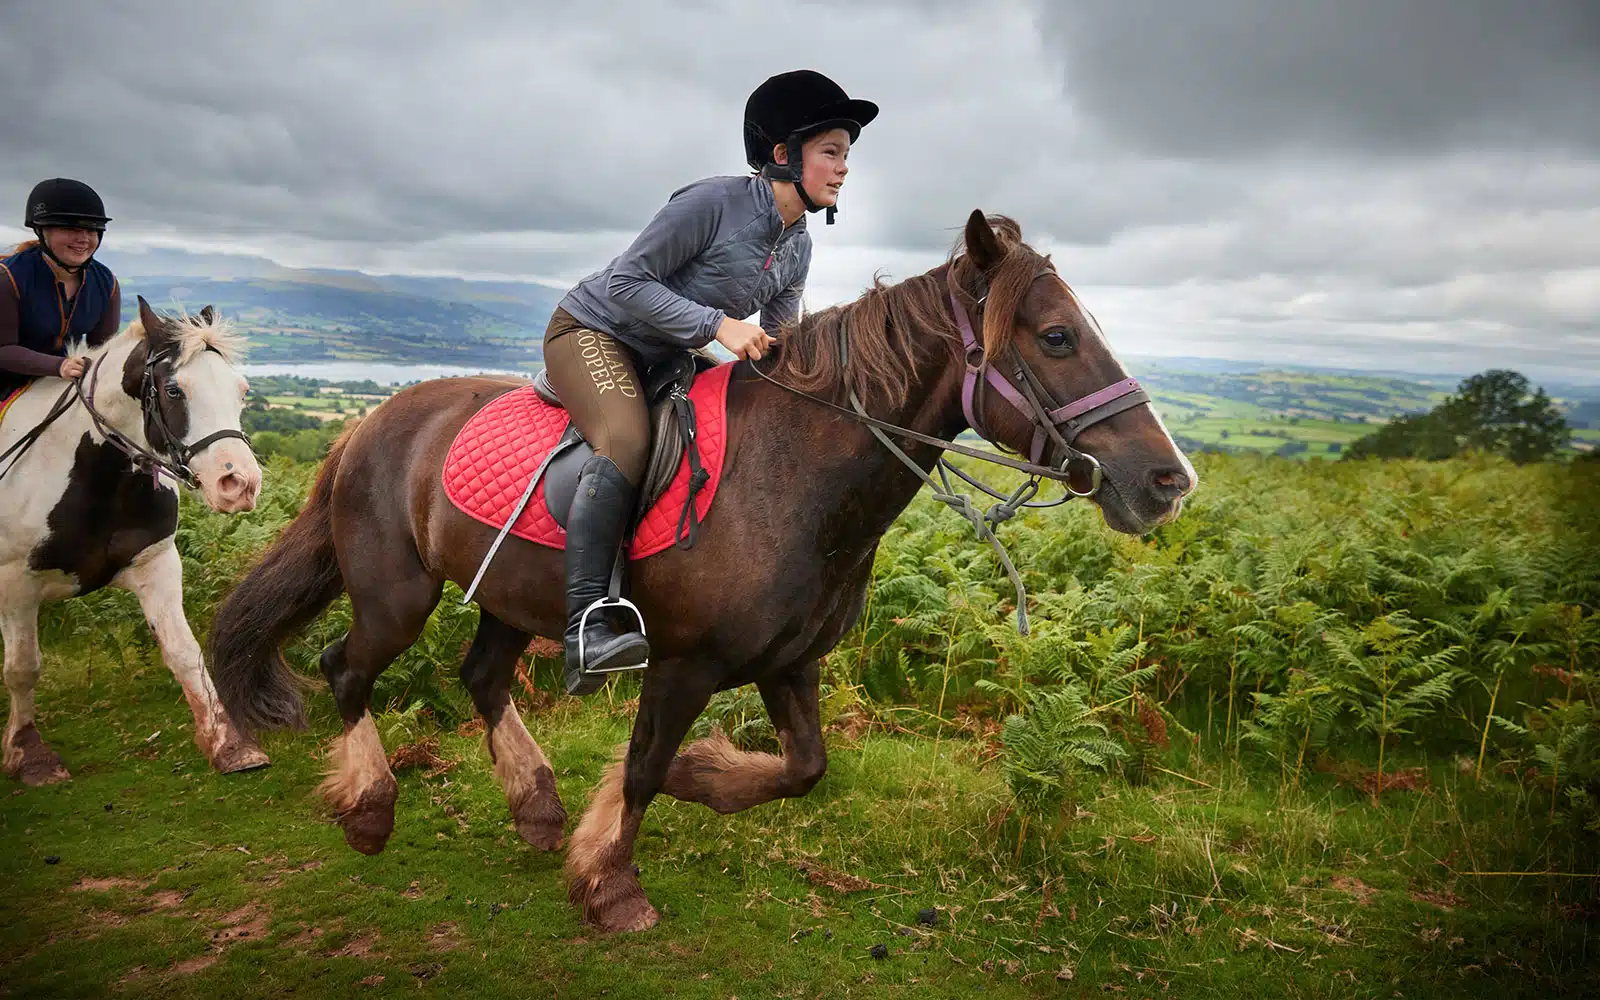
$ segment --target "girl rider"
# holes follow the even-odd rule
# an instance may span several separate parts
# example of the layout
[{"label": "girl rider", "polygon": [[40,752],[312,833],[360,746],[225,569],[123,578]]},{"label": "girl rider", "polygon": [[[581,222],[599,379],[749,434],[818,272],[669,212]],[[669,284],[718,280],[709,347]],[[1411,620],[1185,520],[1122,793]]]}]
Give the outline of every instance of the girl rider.
[{"label": "girl rider", "polygon": [[49,376],[80,377],[87,366],[84,358],[68,358],[68,344],[81,339],[96,347],[114,335],[120,324],[120,289],[111,269],[93,259],[108,221],[102,201],[91,187],[74,179],[56,178],[38,183],[28,197],[24,225],[35,233],[37,240],[26,242],[0,261],[0,401],[5,401],[34,378]]},{"label": "girl rider", "polygon": [[[873,102],[850,99],[844,90],[819,72],[799,70],[770,77],[749,96],[744,113],[744,145],[753,176],[707,178],[679,188],[623,254],[570,290],[553,313],[543,342],[547,377],[595,455],[584,466],[566,526],[567,626],[565,637],[565,681],[569,694],[588,694],[600,688],[607,671],[641,664],[648,658],[648,642],[628,617],[619,624],[608,610],[591,614],[582,630],[584,662],[579,659],[580,623],[586,610],[606,595],[611,572],[635,506],[650,439],[650,425],[638,375],[642,368],[715,339],[741,359],[760,360],[783,325],[798,320],[812,251],[805,214],[824,210],[831,225],[851,143],[879,111]],[[759,311],[760,326],[741,319]]]}]

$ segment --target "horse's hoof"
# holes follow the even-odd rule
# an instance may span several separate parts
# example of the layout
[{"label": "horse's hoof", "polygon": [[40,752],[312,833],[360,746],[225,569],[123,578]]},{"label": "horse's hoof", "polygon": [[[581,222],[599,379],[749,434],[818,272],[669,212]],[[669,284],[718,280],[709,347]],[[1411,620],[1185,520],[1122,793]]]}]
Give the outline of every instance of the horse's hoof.
[{"label": "horse's hoof", "polygon": [[5,772],[30,787],[39,787],[71,780],[71,776],[54,750],[44,742],[33,725],[29,724],[20,729],[13,737],[6,753]]},{"label": "horse's hoof", "polygon": [[520,837],[530,845],[545,851],[554,852],[562,847],[564,836],[564,824],[561,819],[554,820],[534,818],[525,819],[518,817],[516,821],[516,828]]},{"label": "horse's hoof", "polygon": [[616,906],[607,911],[595,914],[591,919],[595,926],[604,933],[622,933],[643,931],[655,927],[660,921],[660,915],[649,902],[641,896],[638,900]]},{"label": "horse's hoof", "polygon": [[546,766],[540,768],[535,777],[533,794],[514,804],[512,810],[518,834],[530,845],[546,851],[557,851],[562,845],[567,814],[557,791],[552,770]]},{"label": "horse's hoof", "polygon": [[349,846],[359,852],[369,856],[382,853],[394,828],[394,807],[396,791],[391,780],[387,795],[382,787],[369,789],[363,793],[354,806],[339,813],[337,817]]},{"label": "horse's hoof", "polygon": [[569,895],[582,912],[584,920],[606,934],[648,930],[660,922],[660,915],[649,902],[632,870],[625,872],[614,872],[584,880],[588,885],[574,884]]},{"label": "horse's hoof", "polygon": [[262,768],[270,765],[270,760],[266,754],[252,742],[240,741],[224,745],[213,760],[213,765],[219,774],[229,774]]}]

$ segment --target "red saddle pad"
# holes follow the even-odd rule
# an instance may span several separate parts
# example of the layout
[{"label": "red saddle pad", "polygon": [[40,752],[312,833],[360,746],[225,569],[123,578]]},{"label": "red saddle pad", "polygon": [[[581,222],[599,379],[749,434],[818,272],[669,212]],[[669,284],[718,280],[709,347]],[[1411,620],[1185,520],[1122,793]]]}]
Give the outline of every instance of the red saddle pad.
[{"label": "red saddle pad", "polygon": [[[497,529],[502,528],[540,463],[556,443],[568,423],[568,412],[543,402],[528,385],[494,399],[468,421],[453,441],[443,466],[442,481],[450,501],[465,514]],[[734,364],[727,362],[697,376],[689,394],[696,410],[700,460],[710,479],[696,497],[697,515],[704,520],[720,484],[727,439],[726,391]],[[636,561],[674,545],[681,513],[688,495],[689,463],[684,456],[668,488],[636,529],[629,556]],[[546,509],[542,480],[510,533],[529,541],[559,549],[564,547],[565,532]]]}]

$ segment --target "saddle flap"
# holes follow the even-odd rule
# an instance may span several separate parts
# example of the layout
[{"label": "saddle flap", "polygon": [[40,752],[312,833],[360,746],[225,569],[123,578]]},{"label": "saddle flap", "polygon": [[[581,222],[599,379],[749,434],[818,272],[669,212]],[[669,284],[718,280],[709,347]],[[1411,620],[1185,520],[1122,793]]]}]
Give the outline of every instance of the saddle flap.
[{"label": "saddle flap", "polygon": [[[651,439],[649,457],[634,519],[635,526],[669,488],[683,457],[683,445],[679,435],[677,414],[670,397],[651,407]],[[583,467],[594,454],[593,448],[570,422],[556,446],[557,456],[551,459],[544,475],[544,494],[546,509],[564,530]]]}]

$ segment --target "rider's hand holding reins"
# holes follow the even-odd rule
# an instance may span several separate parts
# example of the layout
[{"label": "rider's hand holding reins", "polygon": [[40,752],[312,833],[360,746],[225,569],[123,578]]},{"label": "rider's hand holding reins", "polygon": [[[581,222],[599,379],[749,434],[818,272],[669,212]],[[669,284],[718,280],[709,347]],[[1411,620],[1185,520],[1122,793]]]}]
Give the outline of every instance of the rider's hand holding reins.
[{"label": "rider's hand holding reins", "polygon": [[740,358],[754,361],[759,360],[775,341],[759,326],[731,318],[726,316],[721,323],[716,334],[716,340]]},{"label": "rider's hand holding reins", "polygon": [[63,360],[58,370],[61,378],[70,379],[81,377],[87,369],[87,359],[80,357],[70,357]]}]

